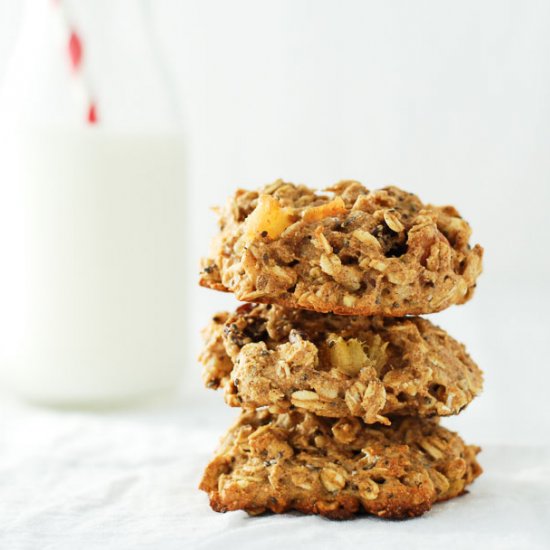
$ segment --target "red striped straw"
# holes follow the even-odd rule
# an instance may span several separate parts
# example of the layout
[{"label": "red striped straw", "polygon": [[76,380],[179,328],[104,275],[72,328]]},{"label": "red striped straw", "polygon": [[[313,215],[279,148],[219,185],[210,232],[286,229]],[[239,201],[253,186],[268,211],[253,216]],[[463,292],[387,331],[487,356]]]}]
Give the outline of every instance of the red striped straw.
[{"label": "red striped straw", "polygon": [[84,50],[82,38],[76,28],[70,21],[67,14],[63,0],[52,0],[51,3],[57,16],[58,21],[61,32],[63,44],[67,53],[75,84],[79,95],[84,105],[86,123],[93,125],[98,123],[98,113],[97,104],[94,98],[84,62]]}]

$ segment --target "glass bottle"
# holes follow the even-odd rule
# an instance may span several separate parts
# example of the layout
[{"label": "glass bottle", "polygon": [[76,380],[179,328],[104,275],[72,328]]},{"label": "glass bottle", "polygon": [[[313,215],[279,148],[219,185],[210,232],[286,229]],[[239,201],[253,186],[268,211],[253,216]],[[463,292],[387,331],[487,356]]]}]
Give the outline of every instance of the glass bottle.
[{"label": "glass bottle", "polygon": [[182,128],[176,101],[156,41],[147,2],[117,0],[71,3],[47,0],[34,0],[27,3],[21,35],[1,90],[0,111],[0,325],[0,373],[4,385],[30,400],[57,405],[113,405],[177,388],[185,361],[185,190]]}]

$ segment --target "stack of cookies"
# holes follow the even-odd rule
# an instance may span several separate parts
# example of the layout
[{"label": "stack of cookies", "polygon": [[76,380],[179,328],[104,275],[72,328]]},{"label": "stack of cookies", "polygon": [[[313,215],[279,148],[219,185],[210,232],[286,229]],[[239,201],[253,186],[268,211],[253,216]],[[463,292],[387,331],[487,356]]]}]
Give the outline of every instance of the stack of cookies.
[{"label": "stack of cookies", "polygon": [[300,185],[278,181],[258,191],[239,190],[219,213],[221,233],[215,238],[211,257],[203,261],[201,286],[230,292],[246,303],[232,313],[218,313],[205,331],[205,348],[201,356],[206,386],[223,389],[228,405],[243,408],[239,419],[224,437],[216,455],[206,469],[201,485],[215,511],[244,510],[251,514],[292,510],[343,519],[362,512],[389,518],[418,516],[436,503],[459,495],[482,471],[475,458],[480,448],[466,445],[458,435],[439,425],[439,417],[459,413],[482,389],[482,373],[460,343],[419,314],[435,313],[449,306],[466,302],[471,297],[481,270],[482,248],[469,246],[470,228],[454,208],[425,205],[416,196],[392,186],[371,192],[356,181],[342,181],[321,194]]}]

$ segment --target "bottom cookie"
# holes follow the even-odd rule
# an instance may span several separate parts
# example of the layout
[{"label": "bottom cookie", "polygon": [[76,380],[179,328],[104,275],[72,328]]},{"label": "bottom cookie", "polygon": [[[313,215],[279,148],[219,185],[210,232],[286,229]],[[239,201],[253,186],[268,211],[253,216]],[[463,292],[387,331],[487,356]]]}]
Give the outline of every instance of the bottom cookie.
[{"label": "bottom cookie", "polygon": [[422,419],[410,417],[393,419],[391,426],[367,425],[357,418],[329,419],[298,410],[283,414],[273,414],[266,410],[244,412],[223,439],[215,457],[206,469],[199,488],[209,494],[211,507],[218,512],[242,510],[254,515],[269,511],[277,513],[294,510],[310,514],[318,514],[335,519],[345,519],[362,512],[388,518],[401,518],[418,516],[430,509],[435,502],[449,499],[464,493],[466,488],[482,471],[475,458],[480,448],[466,445],[458,435],[440,426],[437,419]]}]

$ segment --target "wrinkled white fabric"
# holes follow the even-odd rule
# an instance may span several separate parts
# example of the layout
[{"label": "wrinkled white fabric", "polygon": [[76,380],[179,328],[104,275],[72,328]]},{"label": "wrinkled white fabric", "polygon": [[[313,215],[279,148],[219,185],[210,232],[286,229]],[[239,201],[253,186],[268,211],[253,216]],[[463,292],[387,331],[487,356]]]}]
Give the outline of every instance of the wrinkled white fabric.
[{"label": "wrinkled white fabric", "polygon": [[19,404],[3,399],[0,403],[0,544],[2,550],[154,549],[285,548],[348,548],[352,547],[424,549],[479,548],[505,550],[550,548],[550,449],[543,447],[487,445],[480,458],[486,472],[465,496],[437,506],[422,518],[403,521],[386,521],[367,517],[341,522],[292,514],[251,518],[241,512],[218,514],[209,509],[206,494],[196,490],[202,471],[234,411],[219,407],[188,407],[184,403],[144,410],[95,413],[55,411]]}]

